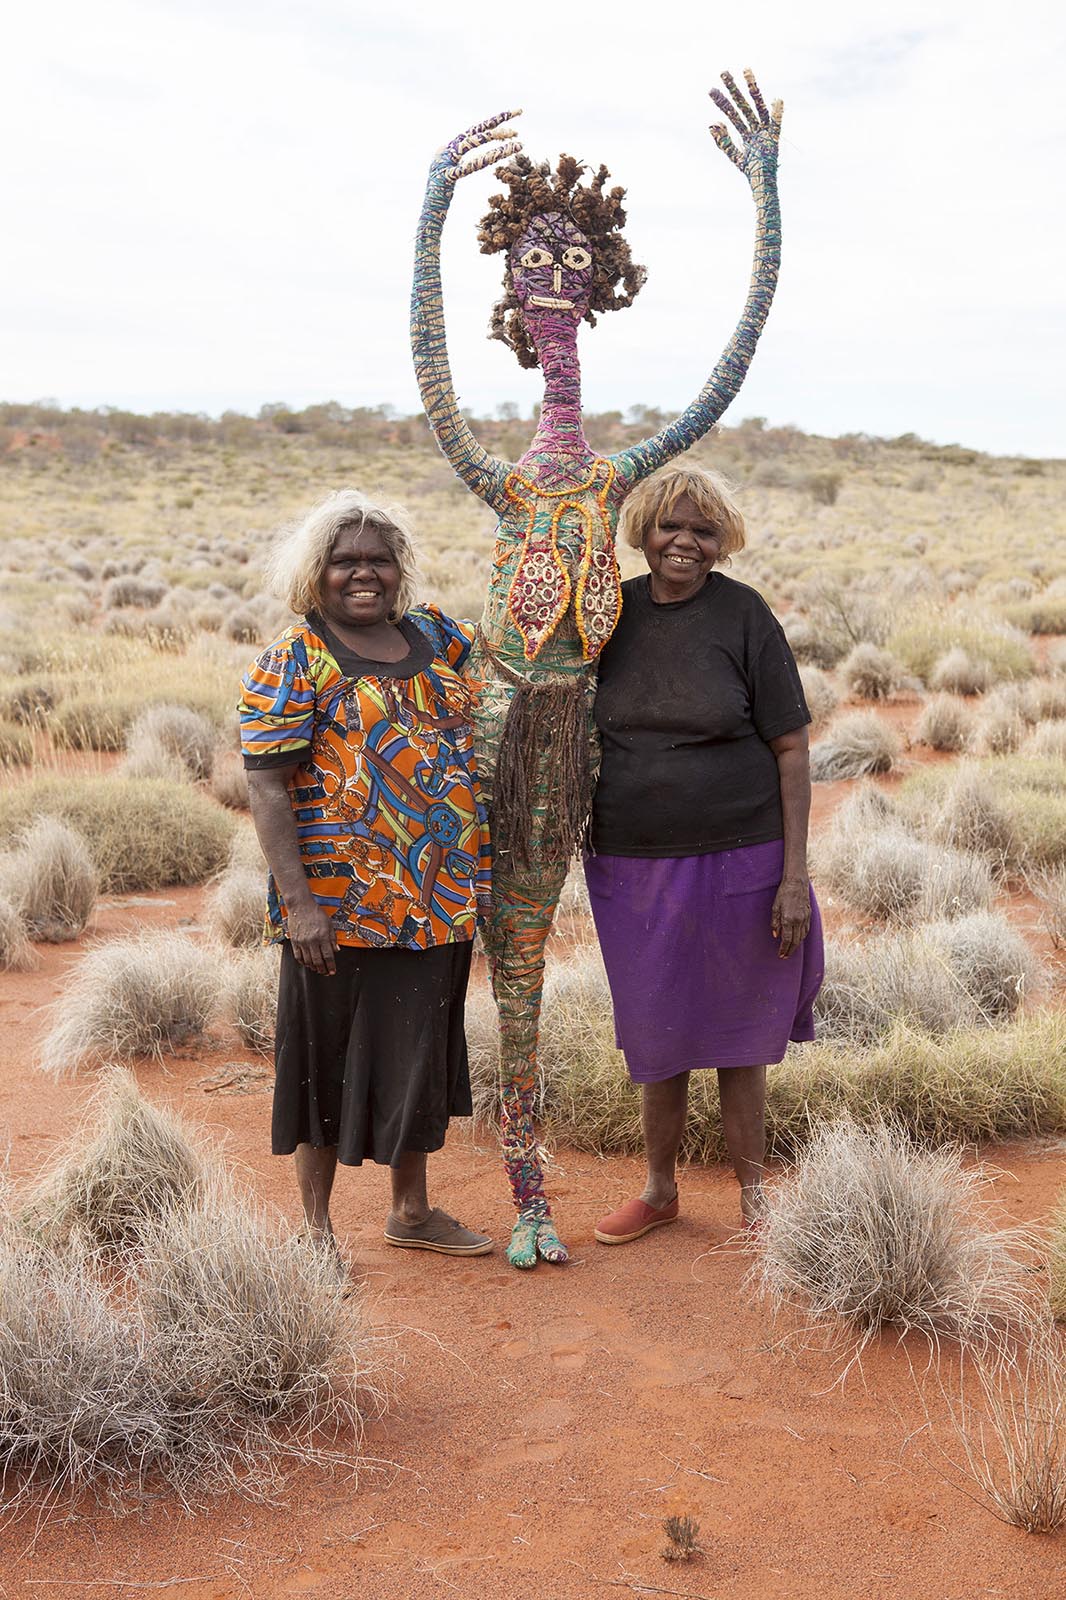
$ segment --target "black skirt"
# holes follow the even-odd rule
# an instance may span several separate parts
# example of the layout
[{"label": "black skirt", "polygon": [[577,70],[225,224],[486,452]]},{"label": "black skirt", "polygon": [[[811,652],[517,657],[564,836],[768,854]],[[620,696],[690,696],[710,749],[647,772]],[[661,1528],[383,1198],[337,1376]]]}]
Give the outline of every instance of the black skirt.
[{"label": "black skirt", "polygon": [[336,1148],[340,1163],[357,1166],[365,1159],[395,1167],[404,1151],[430,1152],[443,1147],[449,1118],[473,1113],[464,1026],[464,1006],[473,942],[449,943],[426,950],[339,948],[335,976],[320,975],[297,962],[287,941],[283,944],[275,1049],[276,1073],[273,1110],[272,1153],[291,1154],[299,1143]]}]

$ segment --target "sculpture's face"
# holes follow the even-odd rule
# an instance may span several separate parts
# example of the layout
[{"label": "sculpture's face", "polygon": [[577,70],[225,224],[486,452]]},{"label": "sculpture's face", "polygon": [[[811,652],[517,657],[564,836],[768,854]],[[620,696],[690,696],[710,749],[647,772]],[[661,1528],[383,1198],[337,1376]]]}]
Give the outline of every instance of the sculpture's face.
[{"label": "sculpture's face", "polygon": [[560,212],[535,216],[525,231],[511,248],[510,261],[515,294],[527,326],[535,338],[537,322],[546,317],[562,318],[576,326],[588,309],[593,277],[593,261],[587,238],[568,217]]}]

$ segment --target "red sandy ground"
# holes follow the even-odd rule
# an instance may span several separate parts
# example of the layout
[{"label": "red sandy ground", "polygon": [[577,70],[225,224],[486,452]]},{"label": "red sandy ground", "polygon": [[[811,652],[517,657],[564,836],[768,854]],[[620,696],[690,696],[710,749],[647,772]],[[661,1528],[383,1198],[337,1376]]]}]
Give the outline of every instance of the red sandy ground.
[{"label": "red sandy ground", "polygon": [[[983,1595],[1048,1600],[1066,1590],[1066,1543],[1006,1528],[952,1485],[927,1431],[908,1357],[921,1369],[925,1347],[875,1346],[841,1388],[841,1357],[786,1346],[744,1281],[750,1261],[736,1243],[737,1190],[723,1168],[691,1168],[682,1179],[683,1220],[631,1246],[607,1250],[592,1239],[596,1218],[640,1188],[640,1162],[556,1151],[550,1186],[573,1258],[567,1267],[518,1274],[502,1258],[512,1216],[497,1154],[459,1128],[430,1166],[435,1199],[500,1241],[493,1256],[464,1262],[385,1247],[386,1173],[372,1167],[340,1174],[334,1212],[350,1258],[365,1271],[370,1320],[393,1337],[401,1368],[388,1415],[368,1429],[359,1479],[301,1468],[276,1506],[216,1498],[191,1518],[164,1500],[122,1520],[87,1505],[41,1529],[26,1515],[0,1531],[0,1595],[33,1597],[168,1594],[194,1600],[289,1596],[581,1600],[613,1594],[685,1595],[700,1600],[896,1600],[969,1600]],[[92,1087],[84,1077],[58,1084],[32,1070],[44,1013],[80,950],[44,947],[40,968],[0,983],[0,1098],[16,1180],[38,1171],[65,1137]],[[251,1173],[262,1195],[297,1217],[290,1162],[270,1157],[268,1092],[219,1097],[200,1081],[231,1061],[253,1062],[231,1035],[217,1035],[201,1051],[137,1070],[143,1089],[224,1138],[230,1158]],[[1045,1221],[1066,1178],[1066,1143],[1058,1140],[986,1150],[995,1192],[1010,1220]],[[197,918],[201,890],[105,902],[91,931],[94,938]],[[686,1565],[661,1560],[663,1518],[685,1513],[699,1521],[703,1554]],[[943,1446],[953,1443],[929,1381],[923,1388]],[[820,816],[837,795],[818,790]]]}]

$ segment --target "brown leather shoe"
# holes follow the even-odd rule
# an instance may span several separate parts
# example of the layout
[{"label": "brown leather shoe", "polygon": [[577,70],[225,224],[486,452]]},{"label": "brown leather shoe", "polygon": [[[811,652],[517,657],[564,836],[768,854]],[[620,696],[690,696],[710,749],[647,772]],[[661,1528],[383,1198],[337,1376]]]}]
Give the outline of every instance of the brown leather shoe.
[{"label": "brown leather shoe", "polygon": [[453,1255],[476,1256],[488,1253],[494,1248],[492,1239],[465,1227],[452,1217],[436,1207],[421,1224],[405,1224],[390,1212],[384,1234],[385,1241],[394,1247],[420,1249]]},{"label": "brown leather shoe", "polygon": [[633,1241],[660,1226],[676,1221],[679,1213],[678,1197],[675,1193],[674,1200],[662,1209],[654,1208],[639,1198],[629,1201],[622,1207],[601,1219],[593,1233],[597,1241],[610,1245]]}]

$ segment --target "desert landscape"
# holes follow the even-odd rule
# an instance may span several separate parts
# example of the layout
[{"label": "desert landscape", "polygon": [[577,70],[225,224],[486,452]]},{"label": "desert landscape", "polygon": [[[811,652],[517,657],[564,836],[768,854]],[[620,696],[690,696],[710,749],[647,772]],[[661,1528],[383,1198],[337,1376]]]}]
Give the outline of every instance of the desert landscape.
[{"label": "desert landscape", "polygon": [[[722,1158],[715,1083],[694,1081],[679,1224],[617,1251],[594,1243],[595,1220],[640,1185],[639,1103],[614,1044],[609,996],[577,867],[553,934],[542,1031],[541,1125],[569,1266],[519,1274],[502,1257],[512,1215],[494,1137],[495,1016],[479,959],[468,1016],[477,1114],[430,1163],[435,1198],[500,1241],[495,1254],[471,1262],[389,1250],[382,1240],[387,1175],[372,1166],[339,1178],[334,1217],[352,1270],[350,1294],[300,1242],[292,1165],[268,1155],[275,955],[260,949],[264,867],[249,819],[233,711],[240,671],[289,618],[264,588],[261,562],[275,529],[328,490],[350,484],[408,508],[422,542],[423,594],[459,617],[478,615],[491,553],[491,516],[452,477],[420,417],[327,405],[207,418],[0,404],[0,969],[0,1089],[8,1138],[0,1247],[1,1595],[166,1592],[195,1599],[294,1595],[581,1597],[619,1593],[761,1600],[800,1596],[1053,1596],[1066,1580],[1066,1364],[1056,1319],[1066,1306],[1066,462],[986,455],[917,438],[817,437],[752,419],[719,430],[691,454],[737,483],[751,541],[730,569],[776,608],[799,660],[812,713],[812,872],[829,935],[817,1038],[770,1071],[771,1216],[754,1243],[740,1235],[736,1185]],[[585,419],[592,444],[613,450],[659,427],[659,413],[640,406]],[[495,454],[519,456],[533,424],[508,405],[473,426]]]}]

